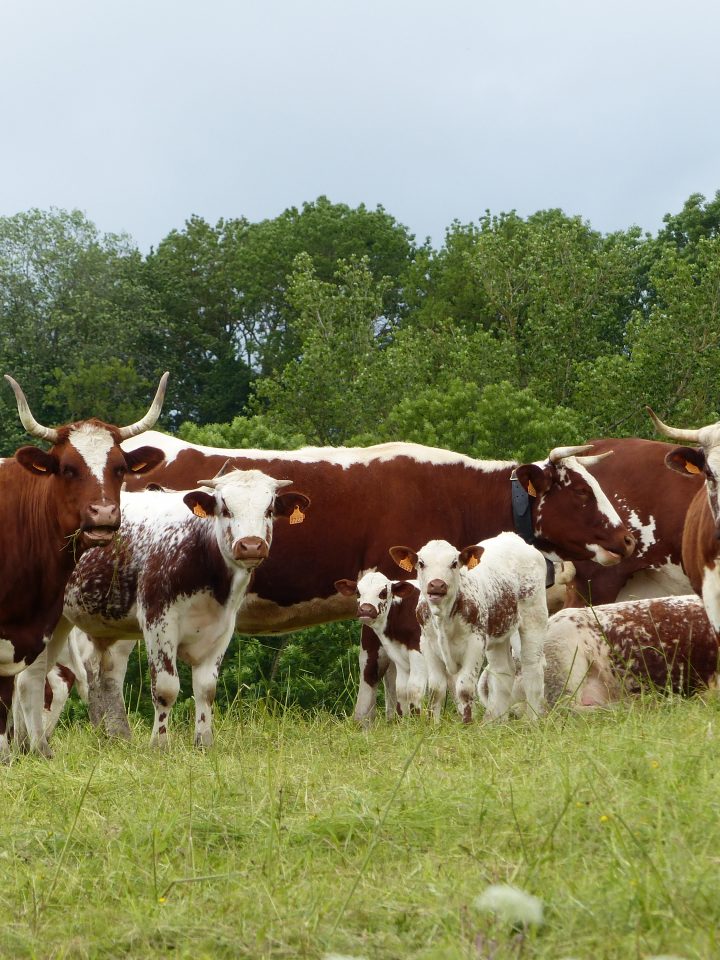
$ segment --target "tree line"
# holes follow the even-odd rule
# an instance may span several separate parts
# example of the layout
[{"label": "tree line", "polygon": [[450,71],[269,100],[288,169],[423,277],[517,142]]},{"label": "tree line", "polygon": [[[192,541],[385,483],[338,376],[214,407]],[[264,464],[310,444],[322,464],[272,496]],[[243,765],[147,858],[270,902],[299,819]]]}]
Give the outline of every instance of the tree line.
[{"label": "tree line", "polygon": [[[32,210],[0,219],[0,362],[25,387],[37,418],[52,425],[93,414],[115,422],[136,418],[163,369],[172,372],[162,427],[198,442],[232,446],[293,447],[305,444],[361,444],[405,438],[483,457],[535,458],[557,443],[571,443],[602,435],[652,435],[642,407],[647,402],[669,421],[697,426],[720,418],[720,403],[713,383],[720,337],[720,190],[711,201],[696,193],[651,236],[636,227],[603,235],[581,218],[550,209],[526,217],[486,212],[476,223],[452,223],[439,250],[418,241],[388,211],[333,203],[323,197],[256,224],[243,218],[210,223],[194,216],[143,256],[127,235],[102,234],[80,211]],[[0,392],[0,454],[7,455],[25,441],[10,390]]]}]

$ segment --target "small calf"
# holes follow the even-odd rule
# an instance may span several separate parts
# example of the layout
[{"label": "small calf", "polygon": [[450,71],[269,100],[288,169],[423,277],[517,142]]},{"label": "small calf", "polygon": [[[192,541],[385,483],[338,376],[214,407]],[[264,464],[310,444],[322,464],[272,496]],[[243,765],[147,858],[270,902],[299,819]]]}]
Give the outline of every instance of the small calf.
[{"label": "small calf", "polygon": [[417,633],[413,631],[403,630],[398,618],[399,606],[404,598],[418,597],[418,588],[410,581],[392,581],[380,572],[370,570],[359,581],[344,579],[334,582],[338,592],[346,596],[358,596],[357,616],[359,621],[373,630],[396,669],[396,688],[398,709],[402,716],[420,711],[427,683],[427,669]]},{"label": "small calf", "polygon": [[550,618],[545,646],[547,696],[551,704],[567,694],[575,707],[582,708],[601,706],[650,686],[686,694],[715,684],[718,667],[718,639],[699,597],[689,595],[628,601],[587,608],[562,610]]},{"label": "small calf", "polygon": [[515,674],[511,651],[511,636],[518,634],[528,704],[535,717],[544,711],[543,646],[548,617],[545,590],[546,566],[544,557],[515,534],[508,532],[459,551],[445,540],[432,540],[417,552],[405,547],[392,547],[389,553],[404,570],[416,570],[420,594],[417,617],[422,629],[421,647],[427,663],[431,710],[438,720],[450,677],[457,706],[464,722],[470,722],[478,678],[485,656],[488,662],[488,702],[485,717],[490,720],[505,716],[509,708]]}]

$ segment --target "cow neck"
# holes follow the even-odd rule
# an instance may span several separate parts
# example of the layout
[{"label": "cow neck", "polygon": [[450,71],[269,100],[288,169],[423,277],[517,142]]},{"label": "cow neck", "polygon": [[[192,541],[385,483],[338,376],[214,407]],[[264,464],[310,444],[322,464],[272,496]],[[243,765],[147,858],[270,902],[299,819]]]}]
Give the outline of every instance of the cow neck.
[{"label": "cow neck", "polygon": [[[514,532],[528,544],[539,549],[539,541],[534,532],[531,501],[528,492],[518,479],[513,468],[511,475],[511,498]],[[546,565],[546,588],[553,586],[555,582],[555,569],[554,564],[549,558],[544,557]]]}]

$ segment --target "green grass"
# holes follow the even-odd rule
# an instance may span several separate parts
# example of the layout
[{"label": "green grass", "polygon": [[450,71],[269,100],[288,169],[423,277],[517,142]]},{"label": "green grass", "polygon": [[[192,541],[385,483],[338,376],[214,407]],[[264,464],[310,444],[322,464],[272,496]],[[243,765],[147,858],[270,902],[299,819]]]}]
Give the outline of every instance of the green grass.
[{"label": "green grass", "polygon": [[[665,954],[704,959],[720,956],[720,703],[657,697],[584,717],[557,712],[537,725],[521,722],[465,728],[450,714],[436,730],[420,719],[358,730],[351,720],[292,711],[270,713],[260,704],[220,719],[216,746],[205,754],[190,748],[191,729],[177,725],[170,750],[158,754],[147,747],[148,725],[138,721],[133,744],[107,742],[79,723],[58,730],[53,762],[24,756],[0,771],[3,787],[0,832],[0,957],[185,957],[320,958],[327,952],[369,958],[438,960],[503,958],[631,958]],[[508,881],[543,899],[546,923],[538,929],[516,932],[478,913],[472,902],[488,884]]]}]

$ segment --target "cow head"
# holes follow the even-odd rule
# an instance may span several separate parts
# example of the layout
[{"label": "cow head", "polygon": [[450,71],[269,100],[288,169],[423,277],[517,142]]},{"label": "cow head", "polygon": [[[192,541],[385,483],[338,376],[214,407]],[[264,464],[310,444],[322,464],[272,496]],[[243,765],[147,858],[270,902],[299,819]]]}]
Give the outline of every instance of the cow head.
[{"label": "cow head", "polygon": [[227,562],[251,570],[268,557],[272,538],[274,518],[286,516],[291,524],[304,521],[304,511],[310,504],[309,497],[297,492],[277,492],[292,484],[290,480],[276,480],[258,470],[240,470],[229,468],[229,460],[214,478],[198,483],[209,490],[196,490],[185,495],[184,502],[193,513],[201,518],[213,520],[218,544]]},{"label": "cow head", "polygon": [[385,620],[392,603],[412,594],[415,589],[412,583],[408,581],[392,581],[380,572],[371,571],[362,576],[359,581],[344,579],[335,581],[335,587],[338,592],[346,596],[356,596],[358,601],[357,610],[357,618],[361,623],[371,626],[381,620]]},{"label": "cow head", "polygon": [[686,476],[704,475],[708,502],[716,528],[716,534],[720,539],[720,422],[697,429],[679,429],[670,427],[659,420],[650,407],[646,408],[658,431],[671,438],[699,444],[699,447],[678,447],[673,449],[666,455],[665,462],[669,468]]},{"label": "cow head", "polygon": [[597,481],[586,468],[612,452],[596,456],[583,456],[593,445],[586,445],[578,447],[553,448],[545,462],[520,465],[515,470],[515,475],[531,497],[531,507],[536,544],[542,551],[559,559],[578,560],[592,560],[602,565],[612,565],[631,555],[635,547],[635,539],[623,523]]},{"label": "cow head", "polygon": [[52,444],[48,452],[32,445],[16,450],[15,459],[26,470],[47,485],[43,489],[54,522],[64,537],[72,538],[75,551],[108,544],[120,525],[120,489],[126,473],[143,473],[149,471],[164,459],[163,451],[152,447],[142,447],[130,452],[123,451],[119,444],[123,440],[141,433],[155,425],[161,411],[168,377],[167,372],[162,377],[152,404],[147,414],[136,423],[123,427],[110,425],[96,419],[89,419],[58,428],[48,428],[37,422],[31,412],[23,391],[12,377],[5,375],[15,394],[20,419],[29,434]]},{"label": "cow head", "polygon": [[416,552],[407,547],[397,546],[390,548],[390,555],[401,568],[409,572],[415,570],[417,583],[422,597],[428,604],[432,612],[446,611],[451,608],[455,601],[460,587],[460,577],[462,569],[471,569],[478,565],[484,549],[478,545],[471,545],[460,552],[446,540],[431,540]]}]

